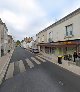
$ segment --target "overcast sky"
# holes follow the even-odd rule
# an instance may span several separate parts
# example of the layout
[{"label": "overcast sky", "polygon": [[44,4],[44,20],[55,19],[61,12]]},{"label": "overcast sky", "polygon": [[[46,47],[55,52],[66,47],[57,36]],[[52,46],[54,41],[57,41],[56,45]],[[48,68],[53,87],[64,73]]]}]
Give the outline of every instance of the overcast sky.
[{"label": "overcast sky", "polygon": [[13,35],[13,36],[17,41],[17,39],[21,40],[25,37],[27,36],[28,37],[35,36],[36,32],[37,33],[46,27],[53,23],[57,20],[58,20],[66,15],[80,7],[80,0],[0,0],[0,17],[3,21],[4,22],[5,22],[8,28],[8,33],[12,35]]}]

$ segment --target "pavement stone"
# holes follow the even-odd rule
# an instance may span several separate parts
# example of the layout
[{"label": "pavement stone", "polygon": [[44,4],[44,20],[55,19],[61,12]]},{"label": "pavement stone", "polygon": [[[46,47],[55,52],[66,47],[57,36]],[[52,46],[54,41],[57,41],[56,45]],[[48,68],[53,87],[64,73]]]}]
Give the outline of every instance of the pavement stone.
[{"label": "pavement stone", "polygon": [[8,66],[13,52],[15,50],[13,50],[9,53],[8,53],[4,56],[0,58],[0,86],[3,81],[3,79],[4,77]]},{"label": "pavement stone", "polygon": [[76,64],[74,62],[65,60],[62,59],[62,64],[59,64],[58,61],[58,57],[54,55],[50,55],[45,53],[41,53],[42,55],[48,59],[48,61],[52,62],[53,63],[54,63],[59,66],[72,72],[78,75],[80,75],[80,67],[78,66],[76,66]]}]

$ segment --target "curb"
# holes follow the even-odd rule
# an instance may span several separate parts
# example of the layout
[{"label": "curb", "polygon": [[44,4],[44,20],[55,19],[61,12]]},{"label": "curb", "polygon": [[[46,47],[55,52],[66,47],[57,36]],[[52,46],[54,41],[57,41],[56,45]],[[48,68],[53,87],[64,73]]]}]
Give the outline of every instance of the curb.
[{"label": "curb", "polygon": [[1,71],[0,72],[0,85],[3,83],[6,71],[10,62],[10,60],[12,56],[14,50],[12,50],[8,57],[8,58]]}]

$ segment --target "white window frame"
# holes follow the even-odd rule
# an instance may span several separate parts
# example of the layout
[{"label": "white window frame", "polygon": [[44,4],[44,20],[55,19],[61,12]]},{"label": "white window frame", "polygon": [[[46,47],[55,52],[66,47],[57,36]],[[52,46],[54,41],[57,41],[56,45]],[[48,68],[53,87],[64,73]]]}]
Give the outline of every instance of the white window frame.
[{"label": "white window frame", "polygon": [[42,42],[44,42],[44,34],[42,37]]},{"label": "white window frame", "polygon": [[[73,24],[69,24],[71,25],[65,26],[66,28],[66,35],[67,37],[72,36],[73,36]],[[72,33],[71,34],[71,32],[72,32]]]}]

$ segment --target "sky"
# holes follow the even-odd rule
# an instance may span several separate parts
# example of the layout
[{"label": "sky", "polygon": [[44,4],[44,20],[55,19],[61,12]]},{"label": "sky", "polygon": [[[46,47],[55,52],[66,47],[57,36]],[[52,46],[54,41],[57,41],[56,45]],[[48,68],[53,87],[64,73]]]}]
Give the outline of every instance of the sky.
[{"label": "sky", "polygon": [[80,8],[80,0],[0,0],[0,17],[5,24],[6,22],[6,25],[8,29],[8,34],[12,35],[15,40],[23,40],[25,36],[26,37],[31,37],[35,36],[38,32],[44,29],[53,23],[67,15],[72,12],[78,8]]}]

